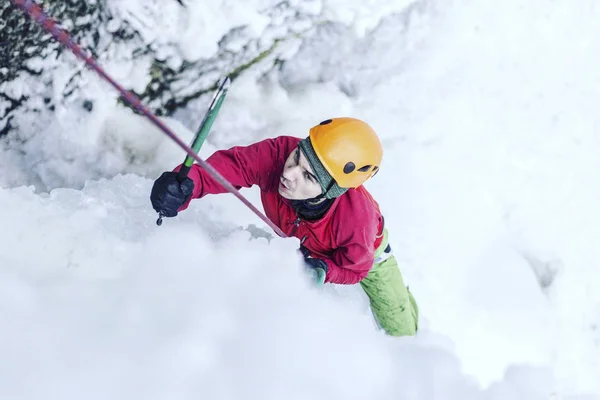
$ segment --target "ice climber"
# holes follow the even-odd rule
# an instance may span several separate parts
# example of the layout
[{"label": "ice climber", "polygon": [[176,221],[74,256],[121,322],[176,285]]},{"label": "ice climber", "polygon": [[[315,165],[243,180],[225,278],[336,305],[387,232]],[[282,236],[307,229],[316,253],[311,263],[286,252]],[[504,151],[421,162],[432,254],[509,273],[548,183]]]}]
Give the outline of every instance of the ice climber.
[{"label": "ice climber", "polygon": [[[217,151],[206,160],[236,188],[259,186],[265,215],[288,236],[298,237],[308,273],[317,284],[360,284],[370,299],[370,305],[376,321],[389,335],[398,336],[415,335],[418,324],[418,308],[414,298],[404,283],[399,267],[388,243],[388,232],[378,205],[362,184],[377,173],[383,154],[382,145],[374,130],[366,122],[353,118],[335,118],[324,121],[310,129],[309,136],[303,139],[287,136],[266,139],[253,144]],[[162,174],[154,183],[150,196],[153,209],[167,217],[173,217],[188,207],[191,200],[227,191],[200,166],[195,163],[183,183],[177,180],[177,172],[181,166]]]}]

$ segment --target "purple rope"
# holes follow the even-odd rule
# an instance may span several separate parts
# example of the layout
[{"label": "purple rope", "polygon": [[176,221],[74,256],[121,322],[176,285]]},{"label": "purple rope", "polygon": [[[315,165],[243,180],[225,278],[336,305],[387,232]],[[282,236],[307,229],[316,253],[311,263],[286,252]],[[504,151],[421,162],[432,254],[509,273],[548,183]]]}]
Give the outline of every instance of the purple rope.
[{"label": "purple rope", "polygon": [[215,169],[201,158],[150,111],[148,110],[134,94],[126,90],[108,75],[98,64],[93,57],[87,54],[73,39],[68,32],[58,27],[56,21],[47,15],[36,3],[31,0],[11,0],[11,2],[21,9],[34,20],[50,33],[61,43],[72,51],[77,57],[81,59],[92,69],[121,93],[125,100],[154,123],[162,131],[173,140],[193,158],[218,182],[228,191],[237,197],[260,218],[276,232],[280,237],[287,237],[282,230],[271,221],[254,206],[229,182]]}]

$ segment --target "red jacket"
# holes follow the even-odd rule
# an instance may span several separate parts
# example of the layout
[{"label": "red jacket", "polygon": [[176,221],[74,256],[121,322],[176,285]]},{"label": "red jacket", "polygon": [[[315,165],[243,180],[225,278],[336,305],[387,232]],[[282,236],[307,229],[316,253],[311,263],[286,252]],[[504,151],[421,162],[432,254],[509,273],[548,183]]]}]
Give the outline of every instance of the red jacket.
[{"label": "red jacket", "polygon": [[[299,218],[287,199],[283,198],[278,192],[279,181],[286,160],[299,143],[299,138],[283,136],[272,139],[267,139],[248,146],[239,146],[226,150],[217,151],[206,160],[236,188],[258,185],[261,190],[261,198],[266,216],[283,231],[286,235],[304,239],[303,244],[311,253],[312,257],[324,260],[328,266],[326,282],[342,284],[354,284],[363,279],[369,272],[373,264],[375,250],[382,242],[383,219],[377,204],[363,186],[356,189],[351,189],[337,198],[323,217],[315,221],[307,221]],[[217,182],[199,165],[193,164],[188,176],[195,182],[192,198],[200,198],[208,194],[223,193],[227,191]],[[180,208],[186,210],[191,199]]]}]

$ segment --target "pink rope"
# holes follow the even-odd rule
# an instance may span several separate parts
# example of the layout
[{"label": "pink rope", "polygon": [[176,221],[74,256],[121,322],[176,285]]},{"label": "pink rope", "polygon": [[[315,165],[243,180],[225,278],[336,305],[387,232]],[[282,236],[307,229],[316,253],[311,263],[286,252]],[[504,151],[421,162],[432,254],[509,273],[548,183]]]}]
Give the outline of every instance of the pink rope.
[{"label": "pink rope", "polygon": [[99,65],[92,56],[88,55],[73,39],[68,32],[58,27],[56,21],[47,15],[36,3],[31,0],[11,0],[11,2],[21,9],[35,21],[51,34],[62,44],[71,50],[76,56],[82,60],[93,70],[120,92],[125,100],[154,123],[157,127],[173,140],[193,158],[218,182],[228,191],[237,197],[260,218],[276,232],[280,237],[286,237],[283,231],[278,227],[254,206],[229,182],[215,169],[201,158],[150,111],[141,102],[134,94],[126,90],[108,75]]}]

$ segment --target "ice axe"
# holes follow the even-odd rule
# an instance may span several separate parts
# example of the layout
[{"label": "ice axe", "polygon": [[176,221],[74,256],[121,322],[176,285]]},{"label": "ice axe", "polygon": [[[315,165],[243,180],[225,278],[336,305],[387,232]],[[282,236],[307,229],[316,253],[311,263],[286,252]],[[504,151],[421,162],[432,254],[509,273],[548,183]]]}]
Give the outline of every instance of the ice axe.
[{"label": "ice axe", "polygon": [[[196,154],[198,154],[208,135],[213,123],[216,118],[224,100],[232,80],[228,77],[225,77],[220,83],[217,90],[214,95],[207,111],[197,131],[193,141],[191,147]],[[183,164],[178,173],[177,178],[178,182],[183,182],[187,177],[191,167],[194,162],[194,158],[187,154]],[[159,211],[159,217],[156,223],[159,227],[162,223],[163,215]]]}]

